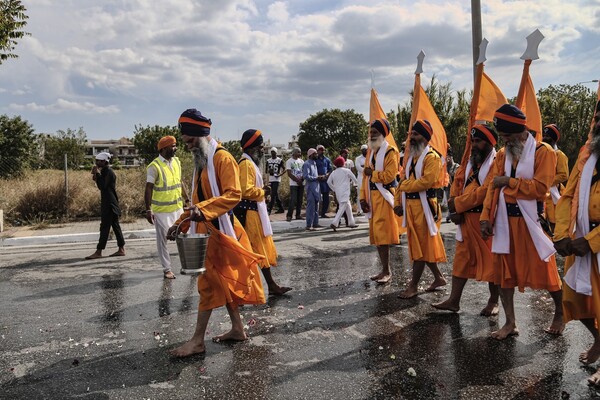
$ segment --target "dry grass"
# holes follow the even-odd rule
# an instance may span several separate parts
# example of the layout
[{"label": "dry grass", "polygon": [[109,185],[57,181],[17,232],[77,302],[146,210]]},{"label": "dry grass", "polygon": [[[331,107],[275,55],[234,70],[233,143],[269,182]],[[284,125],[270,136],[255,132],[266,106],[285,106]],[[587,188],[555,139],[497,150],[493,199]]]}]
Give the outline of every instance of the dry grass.
[{"label": "dry grass", "polygon": [[[67,198],[65,193],[64,178],[64,172],[56,170],[39,170],[30,172],[20,179],[6,180],[0,180],[0,207],[4,209],[7,222],[14,225],[43,225],[50,222],[63,222],[69,220],[79,220],[100,217],[100,193],[91,177],[89,171],[68,171],[68,183],[69,193]],[[117,191],[123,216],[126,219],[140,215],[145,209],[143,197],[145,182],[145,168],[115,171],[117,178]]]}]

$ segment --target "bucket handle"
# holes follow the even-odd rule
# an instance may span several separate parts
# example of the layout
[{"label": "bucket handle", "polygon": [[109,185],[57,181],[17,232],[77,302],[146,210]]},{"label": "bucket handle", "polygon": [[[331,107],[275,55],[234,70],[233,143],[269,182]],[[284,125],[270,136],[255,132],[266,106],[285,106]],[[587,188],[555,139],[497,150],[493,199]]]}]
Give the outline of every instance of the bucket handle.
[{"label": "bucket handle", "polygon": [[[183,219],[177,226],[174,236],[175,238],[179,235],[180,231],[180,228],[184,221],[191,220],[191,217],[186,217],[188,218]],[[206,227],[208,232],[213,232],[217,229],[211,224],[208,224],[205,219],[204,221],[201,221],[205,226]]]}]

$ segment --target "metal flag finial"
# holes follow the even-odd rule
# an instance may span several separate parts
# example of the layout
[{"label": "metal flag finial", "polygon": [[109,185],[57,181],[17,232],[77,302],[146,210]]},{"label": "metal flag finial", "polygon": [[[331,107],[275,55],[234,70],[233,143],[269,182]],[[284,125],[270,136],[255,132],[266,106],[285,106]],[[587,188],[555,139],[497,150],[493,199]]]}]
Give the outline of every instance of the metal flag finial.
[{"label": "metal flag finial", "polygon": [[374,84],[374,72],[372,68],[370,72],[371,76],[371,89],[373,89],[375,85]]},{"label": "metal flag finial", "polygon": [[523,60],[535,60],[539,59],[538,52],[538,48],[541,42],[544,38],[544,35],[537,29],[533,32],[527,36],[527,48],[524,54],[520,58]]},{"label": "metal flag finial", "polygon": [[486,60],[486,53],[489,42],[486,38],[484,38],[481,43],[479,47],[479,56],[477,61],[476,64],[477,65],[484,63]]},{"label": "metal flag finial", "polygon": [[423,67],[423,63],[425,56],[425,54],[423,50],[421,50],[417,57],[418,62],[417,65],[416,72],[415,70],[415,75],[420,74],[423,72],[422,65]]}]

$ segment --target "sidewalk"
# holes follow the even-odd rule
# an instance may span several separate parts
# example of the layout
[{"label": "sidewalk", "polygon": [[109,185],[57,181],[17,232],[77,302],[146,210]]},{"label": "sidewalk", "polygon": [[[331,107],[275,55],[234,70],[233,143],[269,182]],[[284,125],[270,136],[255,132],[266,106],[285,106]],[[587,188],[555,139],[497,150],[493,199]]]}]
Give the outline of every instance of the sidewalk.
[{"label": "sidewalk", "polygon": [[[65,243],[97,242],[99,238],[99,232],[100,220],[94,220],[52,225],[42,229],[32,229],[28,226],[18,227],[10,227],[0,234],[0,247],[17,246],[34,246]],[[121,227],[126,240],[139,239],[155,239],[155,229],[144,217],[131,222],[121,223]],[[278,214],[272,213],[270,217],[274,234],[294,230],[302,231],[306,225],[305,220],[294,220],[287,222],[285,213]],[[454,224],[443,223],[440,229],[443,235],[453,235],[456,229]],[[356,223],[362,228],[368,228],[368,223],[366,216],[355,216]],[[328,229],[334,218],[319,219],[319,224],[324,227],[320,229]],[[108,240],[114,240],[112,231]],[[331,211],[328,215],[333,216]]]}]

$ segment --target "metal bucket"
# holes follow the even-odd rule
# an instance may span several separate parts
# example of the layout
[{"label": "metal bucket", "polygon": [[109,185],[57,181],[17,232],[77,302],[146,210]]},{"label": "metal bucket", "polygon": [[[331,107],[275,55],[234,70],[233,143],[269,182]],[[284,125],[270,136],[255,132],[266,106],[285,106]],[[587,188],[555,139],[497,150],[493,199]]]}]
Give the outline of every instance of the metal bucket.
[{"label": "metal bucket", "polygon": [[206,252],[209,236],[209,234],[202,234],[194,233],[192,234],[177,234],[175,239],[181,263],[181,268],[180,273],[183,275],[188,275],[203,274],[206,272],[205,265]]}]

